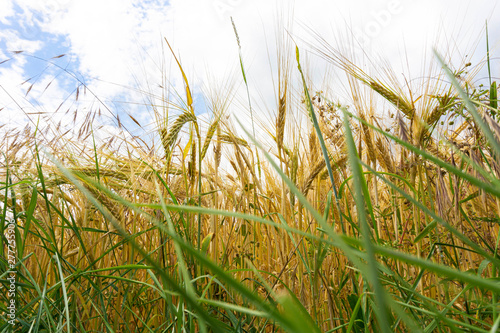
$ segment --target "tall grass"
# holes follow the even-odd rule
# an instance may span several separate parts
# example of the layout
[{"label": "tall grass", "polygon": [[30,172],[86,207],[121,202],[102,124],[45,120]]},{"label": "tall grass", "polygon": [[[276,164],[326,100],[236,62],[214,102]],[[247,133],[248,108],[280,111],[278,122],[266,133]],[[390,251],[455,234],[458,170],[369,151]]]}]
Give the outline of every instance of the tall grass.
[{"label": "tall grass", "polygon": [[[371,77],[340,53],[326,46],[318,52],[347,74],[353,101],[339,104],[335,96],[313,91],[298,53],[288,46],[280,48],[275,128],[261,128],[269,140],[257,140],[254,127],[245,134],[235,132],[228,110],[232,99],[229,91],[218,91],[208,99],[213,115],[206,127],[195,111],[190,86],[180,62],[176,62],[186,85],[184,107],[157,120],[159,143],[153,151],[131,138],[122,140],[119,150],[93,140],[93,146],[85,146],[69,136],[50,141],[38,131],[9,132],[2,142],[0,198],[2,205],[0,277],[5,291],[8,275],[6,224],[12,220],[16,225],[16,325],[10,326],[7,315],[8,293],[1,292],[0,330],[35,332],[337,332],[497,332],[500,326],[499,275],[500,132],[496,82],[476,87],[464,68],[453,69],[436,53],[440,71],[406,95],[393,77]],[[391,105],[393,118],[382,119],[376,109],[385,103]],[[296,119],[304,114],[311,122],[298,129]],[[299,81],[291,79],[294,68]],[[88,135],[95,133],[87,126]]]}]

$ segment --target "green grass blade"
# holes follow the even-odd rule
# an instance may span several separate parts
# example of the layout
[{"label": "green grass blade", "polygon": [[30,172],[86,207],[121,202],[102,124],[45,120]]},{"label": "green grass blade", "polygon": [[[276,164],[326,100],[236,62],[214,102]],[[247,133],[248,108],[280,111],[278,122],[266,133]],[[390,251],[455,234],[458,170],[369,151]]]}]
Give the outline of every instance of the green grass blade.
[{"label": "green grass blade", "polygon": [[331,167],[329,155],[324,141],[323,137],[313,106],[312,102],[307,85],[300,63],[299,49],[296,46],[296,58],[303,85],[304,92],[307,106],[310,118],[312,122],[321,147],[322,153],[325,160],[330,180],[335,197],[337,205],[339,211],[340,221],[341,225],[343,225],[342,220],[342,213],[339,202],[339,199]]},{"label": "green grass blade", "polygon": [[70,333],[71,331],[70,322],[71,324],[69,313],[69,305],[66,287],[65,279],[63,273],[63,272],[58,254],[56,253],[54,258],[57,263],[58,268],[59,272],[59,276],[61,281],[61,285],[62,289],[64,302],[65,306],[65,313],[66,317],[67,331]]},{"label": "green grass blade", "polygon": [[344,129],[349,158],[350,168],[354,179],[355,199],[359,222],[363,237],[364,245],[367,255],[369,272],[365,273],[374,291],[377,305],[374,310],[379,321],[380,328],[382,332],[390,332],[390,326],[386,311],[389,307],[386,303],[386,296],[379,279],[379,274],[376,263],[377,261],[374,250],[372,240],[372,235],[365,210],[366,194],[363,188],[363,183],[366,184],[363,175],[349,121],[348,114],[344,111]]}]

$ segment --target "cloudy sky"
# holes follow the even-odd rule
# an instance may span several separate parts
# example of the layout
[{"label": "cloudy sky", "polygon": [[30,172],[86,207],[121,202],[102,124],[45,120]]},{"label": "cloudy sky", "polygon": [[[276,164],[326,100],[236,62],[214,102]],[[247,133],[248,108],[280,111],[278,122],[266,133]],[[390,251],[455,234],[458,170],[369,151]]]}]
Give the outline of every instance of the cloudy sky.
[{"label": "cloudy sky", "polygon": [[[329,72],[314,51],[319,35],[335,48],[342,48],[347,35],[354,36],[367,56],[385,59],[393,64],[397,74],[399,66],[409,64],[414,73],[420,72],[424,59],[430,62],[432,46],[453,54],[457,61],[467,55],[475,65],[484,58],[486,47],[484,28],[488,19],[490,47],[498,49],[500,38],[500,9],[496,0],[297,0],[293,1],[261,0],[0,0],[0,125],[5,124],[9,127],[21,127],[43,114],[61,120],[72,118],[72,109],[80,109],[80,115],[99,109],[109,116],[108,129],[116,124],[110,114],[120,114],[123,122],[132,128],[136,125],[128,115],[132,115],[147,131],[154,131],[155,125],[151,104],[159,105],[166,90],[183,95],[183,86],[179,71],[164,40],[166,38],[179,58],[191,84],[198,115],[208,112],[203,99],[217,88],[238,91],[244,88],[239,66],[238,49],[230,17],[234,19],[241,44],[244,63],[257,112],[264,113],[274,108],[273,72],[276,67],[276,39],[284,30],[299,46],[319,89],[328,72],[332,81],[338,79],[335,70]],[[495,64],[492,74],[498,78],[500,69]],[[244,108],[244,101],[234,106]]]}]

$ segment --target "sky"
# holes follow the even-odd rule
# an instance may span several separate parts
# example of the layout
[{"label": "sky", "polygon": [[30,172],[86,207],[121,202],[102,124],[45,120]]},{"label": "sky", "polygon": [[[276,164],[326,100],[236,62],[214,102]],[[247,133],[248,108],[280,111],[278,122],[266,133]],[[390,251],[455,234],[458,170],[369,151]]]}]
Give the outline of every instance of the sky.
[{"label": "sky", "polygon": [[[450,54],[455,62],[468,56],[475,65],[482,61],[486,52],[485,22],[488,21],[490,49],[497,57],[500,44],[500,2],[491,0],[328,0],[142,0],[0,0],[0,124],[5,128],[21,128],[51,121],[70,127],[75,117],[83,120],[86,114],[100,110],[103,116],[99,123],[110,133],[115,133],[117,122],[114,116],[119,115],[122,123],[131,128],[131,134],[154,133],[158,125],[152,109],[162,110],[167,92],[175,103],[182,104],[185,99],[182,77],[165,40],[169,43],[187,75],[193,94],[196,113],[201,117],[210,118],[210,110],[205,101],[218,89],[234,93],[233,113],[247,109],[246,92],[240,69],[238,48],[231,20],[231,16],[237,28],[245,70],[255,112],[265,118],[275,109],[276,45],[277,36],[285,36],[298,45],[314,86],[319,90],[326,80],[340,80],[341,75],[319,56],[316,51],[321,37],[335,48],[345,48],[345,41],[354,36],[359,49],[370,59],[385,59],[398,72],[409,66],[414,76],[421,72],[425,61],[432,61],[432,47]],[[500,77],[500,69],[496,63],[492,68],[494,77]]]}]

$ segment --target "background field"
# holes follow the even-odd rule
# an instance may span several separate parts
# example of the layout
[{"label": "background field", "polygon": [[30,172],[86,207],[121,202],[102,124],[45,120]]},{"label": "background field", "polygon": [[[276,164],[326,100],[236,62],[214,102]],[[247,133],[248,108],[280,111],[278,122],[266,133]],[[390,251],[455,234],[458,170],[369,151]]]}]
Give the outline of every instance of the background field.
[{"label": "background field", "polygon": [[[73,130],[64,132],[56,120],[37,127],[36,116],[25,129],[9,129],[1,141],[0,198],[2,210],[0,268],[2,283],[0,329],[39,332],[276,332],[497,332],[500,326],[499,284],[500,132],[495,69],[499,60],[489,56],[489,46],[484,48],[484,58],[480,63],[451,62],[452,54],[433,53],[424,76],[403,78],[386,65],[378,65],[373,74],[365,72],[358,59],[346,49],[337,50],[318,36],[313,50],[343,75],[348,98],[341,99],[327,84],[319,90],[312,86],[307,63],[289,36],[284,32],[274,59],[278,67],[274,75],[275,107],[263,116],[248,87],[245,57],[239,52],[242,84],[248,93],[245,99],[234,99],[233,84],[213,85],[205,93],[208,116],[198,116],[188,75],[166,38],[163,42],[183,80],[181,90],[171,91],[150,107],[155,118],[153,143],[128,130],[117,117],[117,136],[103,141],[94,125],[105,110],[74,110]],[[16,326],[9,325],[7,316],[9,259],[7,222],[15,222],[16,272]],[[75,78],[78,83],[73,100],[95,93]],[[236,102],[245,104],[244,117],[229,111]],[[142,123],[131,114],[127,120],[142,128]],[[235,25],[235,49],[241,45]]]}]

